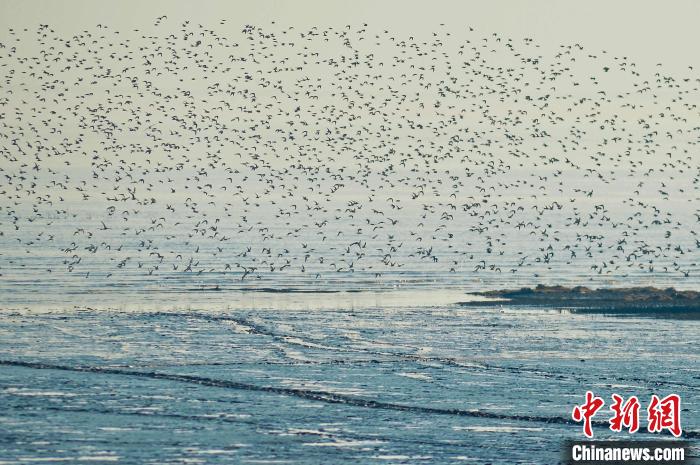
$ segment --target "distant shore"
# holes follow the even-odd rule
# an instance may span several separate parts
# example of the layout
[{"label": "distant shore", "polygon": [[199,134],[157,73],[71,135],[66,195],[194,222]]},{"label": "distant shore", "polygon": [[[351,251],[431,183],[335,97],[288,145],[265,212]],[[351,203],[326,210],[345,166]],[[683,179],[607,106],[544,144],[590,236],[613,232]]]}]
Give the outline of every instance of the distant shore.
[{"label": "distant shore", "polygon": [[694,291],[682,291],[671,288],[663,289],[652,287],[603,288],[595,289],[581,286],[572,287],[539,285],[533,288],[509,289],[470,293],[472,295],[492,299],[484,301],[470,302],[461,302],[466,306],[498,306],[506,303],[510,305],[605,311],[630,312],[650,311],[655,312],[675,312],[700,313],[700,292]]}]

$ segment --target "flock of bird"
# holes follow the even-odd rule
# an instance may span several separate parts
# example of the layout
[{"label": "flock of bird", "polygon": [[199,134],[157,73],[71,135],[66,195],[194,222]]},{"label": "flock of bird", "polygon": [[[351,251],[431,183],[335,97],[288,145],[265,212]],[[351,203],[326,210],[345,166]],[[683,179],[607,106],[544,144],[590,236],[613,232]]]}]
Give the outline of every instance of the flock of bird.
[{"label": "flock of bird", "polygon": [[273,22],[263,26],[175,22],[163,16],[147,29],[118,30],[102,23],[84,30],[57,30],[48,25],[2,31],[0,45],[0,275],[11,276],[22,267],[33,266],[42,272],[108,278],[125,273],[155,277],[173,273],[218,273],[240,281],[274,273],[302,273],[315,279],[334,273],[361,273],[376,279],[389,272],[504,273],[536,275],[566,268],[578,273],[623,278],[633,273],[670,273],[681,278],[694,275],[700,245],[698,208],[700,120],[698,78],[667,75],[659,64],[644,70],[628,57],[586,50],[581,44],[562,45],[549,54],[533,40],[445,27],[404,36],[368,24],[298,28]]}]

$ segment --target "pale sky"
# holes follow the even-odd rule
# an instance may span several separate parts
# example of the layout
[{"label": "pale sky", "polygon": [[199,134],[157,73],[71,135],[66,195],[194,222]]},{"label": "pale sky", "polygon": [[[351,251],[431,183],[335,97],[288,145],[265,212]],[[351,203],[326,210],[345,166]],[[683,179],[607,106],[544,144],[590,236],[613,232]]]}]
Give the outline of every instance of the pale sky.
[{"label": "pale sky", "polygon": [[31,26],[41,22],[59,28],[73,28],[83,24],[87,26],[102,22],[121,28],[127,26],[142,27],[152,24],[154,17],[165,14],[169,20],[189,19],[194,22],[209,23],[225,18],[232,28],[244,23],[263,24],[273,20],[287,24],[310,25],[371,23],[375,27],[389,27],[395,32],[429,30],[443,22],[454,31],[461,27],[471,26],[483,33],[496,32],[515,38],[531,37],[544,46],[579,42],[593,53],[604,49],[613,54],[629,57],[640,65],[651,65],[662,62],[667,70],[684,70],[689,65],[700,65],[696,47],[700,42],[700,28],[695,24],[700,16],[700,2],[692,0],[659,1],[639,0],[592,0],[577,2],[554,0],[448,1],[378,0],[330,1],[326,0],[264,1],[119,0],[115,1],[74,0],[1,0],[0,5],[0,24],[2,37],[7,27]]}]

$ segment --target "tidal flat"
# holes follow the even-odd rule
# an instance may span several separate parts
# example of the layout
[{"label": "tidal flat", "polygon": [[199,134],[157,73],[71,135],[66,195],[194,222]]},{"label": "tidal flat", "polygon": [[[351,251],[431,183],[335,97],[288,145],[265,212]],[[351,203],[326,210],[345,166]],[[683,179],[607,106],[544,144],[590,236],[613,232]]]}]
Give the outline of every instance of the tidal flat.
[{"label": "tidal flat", "polygon": [[[684,439],[696,441],[700,431],[700,418],[695,407],[700,401],[700,322],[630,315],[583,314],[542,305],[524,306],[503,301],[491,306],[467,294],[434,289],[417,292],[394,291],[340,294],[288,293],[255,293],[255,305],[249,303],[250,293],[228,293],[229,306],[193,305],[186,309],[162,308],[137,311],[100,308],[41,311],[3,311],[0,320],[0,403],[5,407],[0,417],[0,453],[5,463],[32,463],[39,460],[133,463],[296,463],[302,464],[471,463],[557,463],[563,441],[582,437],[581,426],[570,419],[571,411],[589,389],[609,402],[612,393],[648,400],[653,395],[680,394]],[[608,411],[602,412],[594,420],[595,438],[671,438],[665,435],[611,433],[607,426]]]}]

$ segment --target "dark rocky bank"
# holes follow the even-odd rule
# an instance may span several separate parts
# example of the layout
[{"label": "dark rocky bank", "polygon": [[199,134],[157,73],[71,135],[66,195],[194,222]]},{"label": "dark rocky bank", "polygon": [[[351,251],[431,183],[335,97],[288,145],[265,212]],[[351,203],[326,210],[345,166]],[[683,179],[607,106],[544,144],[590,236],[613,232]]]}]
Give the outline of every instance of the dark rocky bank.
[{"label": "dark rocky bank", "polygon": [[557,308],[590,309],[633,312],[646,310],[661,311],[700,312],[700,292],[694,291],[682,291],[671,288],[662,289],[653,287],[608,288],[594,289],[581,286],[572,287],[539,285],[534,288],[523,288],[515,290],[494,290],[469,294],[498,300],[471,302],[463,302],[462,305],[477,306],[498,306],[503,304]]}]

